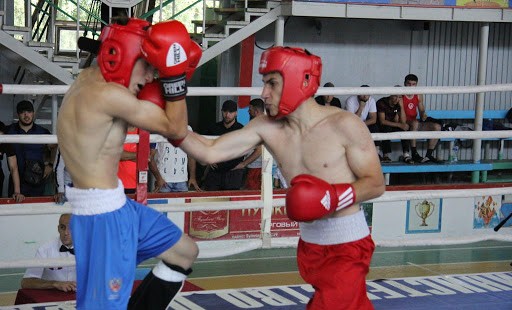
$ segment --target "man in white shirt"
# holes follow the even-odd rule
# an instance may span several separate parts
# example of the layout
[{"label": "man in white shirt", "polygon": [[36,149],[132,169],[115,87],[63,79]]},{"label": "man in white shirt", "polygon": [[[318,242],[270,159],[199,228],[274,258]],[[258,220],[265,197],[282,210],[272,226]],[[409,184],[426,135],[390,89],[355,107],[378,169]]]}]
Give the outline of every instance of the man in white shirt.
[{"label": "man in white shirt", "polygon": [[[347,98],[346,103],[346,110],[355,114],[366,124],[368,128],[371,133],[378,133],[377,116],[377,109],[376,100],[372,96],[368,95],[354,95]],[[376,140],[375,144],[378,150],[381,144]],[[369,85],[363,85],[360,87],[369,87]],[[379,154],[379,158],[383,159],[382,158]]]},{"label": "man in white shirt", "polygon": [[[189,190],[189,187],[193,187],[197,191],[201,191],[196,178],[196,162],[194,158],[190,157],[182,150],[167,142],[157,142],[151,157],[152,159],[149,164],[149,167],[155,178],[155,186],[153,190],[155,192],[185,192]],[[188,130],[192,131],[191,126],[188,126]]]},{"label": "man in white shirt", "polygon": [[[74,267],[47,267],[27,268],[26,272],[22,280],[21,285],[22,289],[55,289],[66,292],[76,291],[76,268]],[[39,247],[34,258],[40,259],[55,258],[61,258],[74,257],[74,251],[69,223],[70,223],[71,214],[62,214],[59,219],[59,223],[58,227],[59,237],[46,243]]]}]

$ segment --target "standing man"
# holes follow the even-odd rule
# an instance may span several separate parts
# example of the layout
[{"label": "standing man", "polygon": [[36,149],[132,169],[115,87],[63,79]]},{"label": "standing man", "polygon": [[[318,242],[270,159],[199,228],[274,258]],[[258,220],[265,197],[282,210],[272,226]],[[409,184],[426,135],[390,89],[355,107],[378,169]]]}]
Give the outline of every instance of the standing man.
[{"label": "standing man", "polygon": [[337,108],[318,105],[313,97],[319,86],[322,66],[320,58],[303,49],[286,47],[273,47],[263,52],[258,69],[263,76],[263,87],[262,96],[268,114],[255,118],[242,129],[225,134],[213,141],[190,132],[180,146],[199,161],[210,163],[223,161],[238,157],[258,145],[264,144],[277,161],[284,176],[290,185],[286,197],[286,208],[289,218],[299,222],[300,238],[297,251],[299,271],[302,277],[315,288],[315,292],[308,304],[307,309],[374,309],[367,296],[365,277],[368,273],[374,246],[364,215],[359,203],[380,196],[385,190],[384,180],[378,157],[370,134],[366,126],[353,114]]},{"label": "standing man", "polygon": [[[146,20],[132,18],[103,28],[100,38],[101,43],[98,55],[98,67],[91,67],[83,70],[65,95],[58,119],[57,132],[61,152],[75,187],[66,187],[66,196],[72,208],[71,224],[77,265],[77,310],[132,309],[165,309],[181,288],[198,254],[198,246],[162,213],[127,198],[117,175],[118,165],[129,125],[175,139],[183,138],[187,134],[186,81],[191,77],[202,54],[200,47],[190,39],[188,32],[184,25],[174,19],[151,26]],[[135,266],[141,262],[154,256],[161,259],[130,298],[130,294],[135,276]],[[158,106],[162,93],[148,93],[138,99],[137,94],[147,83],[153,82],[154,66],[158,71],[165,103]]]},{"label": "standing man", "polygon": [[[402,95],[392,95],[390,96],[381,98],[377,102],[378,119],[380,132],[384,133],[395,132],[401,132],[409,130],[409,125],[406,123],[405,114],[402,103]],[[381,145],[383,156],[382,162],[391,162],[389,156],[391,153],[391,142],[388,140],[382,140]],[[403,154],[403,161],[412,165],[413,161],[409,152],[409,140],[402,139],[401,142]]]},{"label": "standing man", "polygon": [[[76,267],[36,267],[34,268],[28,268],[22,280],[21,285],[22,289],[55,289],[66,292],[72,292],[76,291]],[[70,224],[71,214],[62,214],[59,219],[58,229],[59,237],[44,244],[38,248],[35,257],[37,259],[60,258],[74,257],[74,251],[71,233]]]},{"label": "standing man", "polygon": [[[343,108],[339,99],[340,98],[335,97],[332,95],[321,95],[323,96],[319,96],[315,97],[316,102],[321,105],[329,106],[333,106],[341,108]],[[334,84],[331,82],[326,82],[323,87],[334,87]]]},{"label": "standing man", "polygon": [[[53,170],[53,163],[51,160],[51,147],[45,144],[13,144],[14,146],[18,165],[20,180],[20,186],[21,194],[28,197],[40,196],[44,195],[45,184],[47,179],[51,174]],[[18,122],[11,124],[5,134],[24,135],[36,135],[41,134],[46,135],[50,134],[49,130],[39,125],[34,123],[35,117],[33,103],[27,100],[19,101],[17,105]],[[9,185],[9,196],[13,196],[14,190],[11,177]]]},{"label": "standing man", "polygon": [[[22,202],[25,198],[20,189],[20,180],[17,160],[14,148],[12,144],[0,143],[0,194],[3,190],[5,176],[2,168],[1,167],[2,160],[5,155],[9,169],[10,174],[10,178],[12,178],[14,191],[11,196],[16,202]],[[0,136],[6,132],[6,127],[4,123],[0,121]]]},{"label": "standing man", "polygon": [[[419,94],[413,95],[402,95],[403,105],[410,131],[441,131],[441,125],[437,123],[429,121],[427,116],[425,107],[423,101],[423,95]],[[433,153],[439,139],[429,139],[427,152],[424,158],[417,152],[416,140],[414,139],[410,141],[413,161],[417,163],[425,163],[427,162],[436,163],[440,162],[434,157]],[[418,84],[418,77],[413,74],[408,74],[404,80],[404,86],[409,87],[416,87]],[[418,111],[419,111],[420,116],[419,120],[417,119]]]},{"label": "standing man", "polygon": [[[243,186],[244,169],[237,166],[243,161],[244,157],[242,156],[227,161],[214,163],[207,167],[208,172],[207,173],[203,185],[204,190],[208,191],[225,190],[238,190]],[[211,127],[207,133],[207,135],[218,136],[243,128],[243,125],[237,121],[237,103],[232,100],[226,100],[223,104],[221,109],[222,113],[222,121],[216,123]]]}]

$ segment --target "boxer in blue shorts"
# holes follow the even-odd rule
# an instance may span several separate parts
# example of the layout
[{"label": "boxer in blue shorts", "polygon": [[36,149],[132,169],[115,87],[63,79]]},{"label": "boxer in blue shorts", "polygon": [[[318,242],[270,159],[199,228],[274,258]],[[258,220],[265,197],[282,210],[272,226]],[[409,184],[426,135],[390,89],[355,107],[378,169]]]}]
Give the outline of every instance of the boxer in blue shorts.
[{"label": "boxer in blue shorts", "polygon": [[[57,128],[59,146],[74,186],[66,188],[66,195],[72,207],[73,216],[71,221],[77,268],[77,310],[110,309],[165,309],[181,288],[198,254],[198,246],[165,216],[154,210],[131,200],[125,196],[122,183],[117,179],[117,170],[125,139],[128,125],[158,133],[171,139],[175,143],[187,135],[186,85],[201,57],[201,49],[190,37],[185,27],[179,21],[169,21],[151,25],[143,20],[133,18],[107,26],[102,31],[98,53],[98,66],[84,69],[65,95],[59,114]],[[130,298],[131,291],[137,264],[154,256],[161,260],[147,276]],[[155,67],[158,71],[160,81],[153,81]],[[160,83],[159,87],[140,92],[155,83]]]}]

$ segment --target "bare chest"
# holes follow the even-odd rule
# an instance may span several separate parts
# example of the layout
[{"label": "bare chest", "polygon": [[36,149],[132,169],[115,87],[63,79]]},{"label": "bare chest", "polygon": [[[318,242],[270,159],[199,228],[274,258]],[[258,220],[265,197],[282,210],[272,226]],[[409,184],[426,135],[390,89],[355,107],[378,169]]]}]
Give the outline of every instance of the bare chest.
[{"label": "bare chest", "polygon": [[291,132],[279,135],[274,135],[275,143],[271,143],[270,147],[275,159],[283,174],[288,180],[299,174],[312,174],[317,176],[326,178],[342,174],[347,168],[345,149],[342,136],[333,133],[329,134],[317,130],[313,130],[307,133]]}]

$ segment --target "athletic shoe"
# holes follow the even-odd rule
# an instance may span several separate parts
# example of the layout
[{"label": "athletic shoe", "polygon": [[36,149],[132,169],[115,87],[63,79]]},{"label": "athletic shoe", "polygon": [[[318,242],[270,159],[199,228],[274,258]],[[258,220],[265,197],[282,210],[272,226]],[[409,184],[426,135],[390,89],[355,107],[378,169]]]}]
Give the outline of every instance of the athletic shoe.
[{"label": "athletic shoe", "polygon": [[422,157],[417,153],[413,153],[412,158],[412,160],[416,163],[422,163],[424,162],[424,158]]},{"label": "athletic shoe", "polygon": [[389,163],[393,161],[386,155],[385,155],[381,158],[381,162],[384,163]]},{"label": "athletic shoe", "polygon": [[414,164],[414,162],[412,158],[409,154],[410,153],[404,153],[403,160],[405,163],[410,164]]},{"label": "athletic shoe", "polygon": [[438,159],[431,155],[427,155],[424,159],[423,157],[422,163],[440,163],[440,161]]}]

